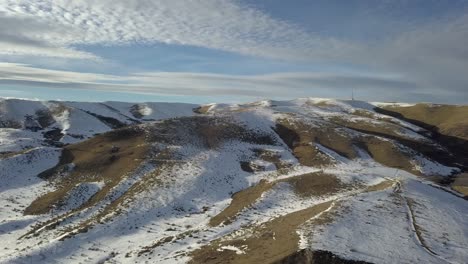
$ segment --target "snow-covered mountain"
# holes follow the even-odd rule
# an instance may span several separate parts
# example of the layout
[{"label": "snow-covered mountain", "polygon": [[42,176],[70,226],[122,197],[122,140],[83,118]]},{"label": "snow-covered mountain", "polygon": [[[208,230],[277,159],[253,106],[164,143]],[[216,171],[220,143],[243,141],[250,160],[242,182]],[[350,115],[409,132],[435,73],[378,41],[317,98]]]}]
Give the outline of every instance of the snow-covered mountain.
[{"label": "snow-covered mountain", "polygon": [[125,103],[117,102],[89,103],[0,99],[0,263],[340,263],[465,263],[468,259],[468,174],[468,106],[390,104],[310,98],[289,101],[263,101],[246,104],[220,104],[198,105],[167,103]]}]

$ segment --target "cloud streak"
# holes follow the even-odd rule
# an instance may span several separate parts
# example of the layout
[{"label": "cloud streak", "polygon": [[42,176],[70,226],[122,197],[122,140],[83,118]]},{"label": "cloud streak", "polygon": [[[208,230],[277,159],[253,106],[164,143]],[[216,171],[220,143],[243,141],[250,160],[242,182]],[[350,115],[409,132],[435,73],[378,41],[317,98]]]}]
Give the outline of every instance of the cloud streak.
[{"label": "cloud streak", "polygon": [[[59,47],[69,51],[58,53],[63,56],[82,55],[86,58],[89,54],[79,53],[69,47],[81,44],[109,44],[113,45],[137,43],[161,43],[187,45],[209,48],[249,55],[281,59],[301,59],[336,54],[345,44],[333,39],[327,39],[314,36],[297,26],[273,18],[255,9],[244,6],[237,1],[219,0],[180,1],[168,0],[153,1],[147,0],[104,0],[100,1],[84,0],[71,1],[67,0],[0,0],[0,22],[15,19],[17,23],[10,23],[10,29],[20,34],[24,39],[47,44],[48,46]],[[3,45],[3,53],[22,52],[26,53],[26,49],[16,49],[11,45]],[[31,53],[45,55],[52,55],[36,48]],[[31,27],[31,21],[45,25]],[[55,25],[52,30],[49,25]]]},{"label": "cloud streak", "polygon": [[403,22],[398,24],[402,30],[391,30],[389,37],[373,42],[359,42],[338,38],[332,35],[320,35],[296,25],[272,17],[239,1],[219,0],[198,0],[188,1],[166,0],[155,1],[149,0],[73,0],[0,0],[0,55],[40,56],[58,58],[100,60],[99,56],[76,48],[82,45],[131,45],[135,43],[162,43],[194,46],[280,60],[304,61],[318,65],[322,62],[335,65],[358,65],[362,70],[360,74],[322,73],[300,73],[239,76],[204,74],[155,72],[149,73],[129,73],[125,76],[105,75],[50,70],[17,64],[4,65],[0,73],[1,83],[15,83],[87,88],[110,89],[150,93],[196,94],[201,93],[259,95],[272,91],[274,95],[314,95],[326,89],[332,90],[336,96],[340,89],[356,88],[365,91],[371,96],[388,96],[406,99],[408,94],[425,100],[438,97],[449,98],[454,102],[467,101],[468,67],[468,23],[468,15],[464,14],[439,20],[431,19],[427,24],[419,23],[405,27]]},{"label": "cloud streak", "polygon": [[113,92],[120,92],[181,95],[240,96],[262,97],[266,95],[278,98],[285,97],[290,98],[303,96],[312,92],[315,96],[319,95],[348,98],[352,87],[361,93],[372,91],[380,94],[382,99],[388,100],[411,89],[416,93],[424,93],[424,90],[415,83],[395,76],[391,77],[378,75],[340,75],[328,73],[277,73],[261,75],[234,75],[195,73],[167,72],[152,72],[136,73],[125,76],[117,76],[113,75],[51,70],[32,67],[28,65],[11,63],[0,63],[0,84],[7,85],[18,85],[34,87],[48,87],[62,89],[70,88],[99,90]]}]

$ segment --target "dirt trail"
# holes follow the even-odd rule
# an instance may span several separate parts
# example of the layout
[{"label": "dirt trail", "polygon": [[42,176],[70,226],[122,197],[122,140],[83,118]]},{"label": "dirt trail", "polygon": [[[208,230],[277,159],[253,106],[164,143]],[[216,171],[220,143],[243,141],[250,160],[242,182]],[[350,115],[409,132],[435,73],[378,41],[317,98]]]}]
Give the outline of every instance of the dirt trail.
[{"label": "dirt trail", "polygon": [[396,194],[403,200],[406,207],[410,226],[412,231],[414,234],[416,240],[423,250],[434,257],[435,257],[446,263],[448,263],[452,264],[453,263],[449,261],[440,256],[429,247],[422,236],[421,231],[421,227],[417,224],[415,215],[414,214],[414,208],[413,210],[414,201],[411,199],[399,193]]}]

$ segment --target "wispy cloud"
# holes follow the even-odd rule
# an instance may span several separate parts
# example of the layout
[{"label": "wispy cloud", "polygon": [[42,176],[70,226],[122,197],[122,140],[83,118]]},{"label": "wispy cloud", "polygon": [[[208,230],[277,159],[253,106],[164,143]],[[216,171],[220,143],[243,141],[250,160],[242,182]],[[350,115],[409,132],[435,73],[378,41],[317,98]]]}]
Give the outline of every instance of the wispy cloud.
[{"label": "wispy cloud", "polygon": [[[302,59],[314,56],[330,56],[339,51],[343,44],[337,40],[320,38],[312,35],[299,27],[273,18],[264,13],[243,5],[236,1],[220,0],[181,1],[167,0],[156,1],[144,0],[129,1],[125,0],[105,0],[101,1],[83,0],[70,1],[66,0],[0,0],[0,22],[14,19],[16,23],[9,23],[9,29],[20,37],[15,43],[24,45],[31,44],[43,44],[48,47],[62,47],[61,52],[55,53],[58,56],[89,56],[69,48],[78,44],[127,44],[136,42],[145,43],[172,43],[210,48],[250,55],[284,59]],[[37,45],[30,51],[4,43],[0,48],[0,53],[25,52],[43,55],[50,55],[54,53]],[[30,26],[34,23],[44,24],[44,26]]]},{"label": "wispy cloud", "polygon": [[51,70],[32,67],[28,65],[11,63],[0,63],[0,84],[7,84],[24,85],[34,87],[40,86],[44,87],[88,89],[110,91],[131,92],[161,94],[200,95],[263,96],[267,94],[272,97],[279,97],[284,96],[288,97],[301,96],[311,91],[319,93],[330,91],[336,95],[343,94],[342,98],[347,96],[352,87],[361,91],[378,89],[384,91],[390,88],[402,91],[409,89],[418,89],[417,84],[406,81],[395,76],[363,75],[358,76],[354,75],[323,73],[277,73],[261,75],[234,75],[174,72],[152,72],[136,73],[124,76]]},{"label": "wispy cloud", "polygon": [[6,16],[0,11],[0,54],[7,55],[31,55],[53,57],[55,57],[89,59],[97,59],[97,56],[86,52],[76,50],[56,41],[51,41],[44,37],[60,39],[63,35],[71,33],[63,28],[50,26],[50,24],[35,18],[28,16]]},{"label": "wispy cloud", "polygon": [[[280,60],[301,60],[318,66],[322,62],[335,65],[358,65],[362,72],[373,72],[368,74],[314,73],[300,73],[239,76],[204,74],[159,72],[155,73],[129,73],[124,77],[67,71],[56,71],[19,64],[4,64],[0,69],[1,83],[41,84],[64,88],[68,87],[180,94],[208,93],[223,94],[262,95],[266,92],[276,95],[317,95],[317,91],[347,89],[354,87],[368,92],[368,96],[387,96],[406,99],[408,93],[421,98],[450,97],[455,101],[468,100],[468,75],[466,71],[468,64],[468,15],[447,16],[440,20],[432,19],[426,23],[396,23],[401,29],[393,29],[387,38],[380,38],[376,41],[358,42],[336,36],[315,33],[312,28],[305,29],[300,26],[273,17],[239,1],[221,0],[198,0],[188,1],[166,0],[97,0],[0,0],[0,55],[42,56],[68,58],[99,59],[99,55],[79,50],[78,45],[130,45],[136,43],[160,43],[188,45]],[[381,30],[388,31],[388,25]]]}]

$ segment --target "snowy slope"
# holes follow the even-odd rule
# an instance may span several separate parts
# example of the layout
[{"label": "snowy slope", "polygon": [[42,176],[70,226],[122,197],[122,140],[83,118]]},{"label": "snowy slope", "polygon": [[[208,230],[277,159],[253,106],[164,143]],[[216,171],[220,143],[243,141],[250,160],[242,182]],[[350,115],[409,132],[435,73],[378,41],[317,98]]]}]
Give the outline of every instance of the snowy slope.
[{"label": "snowy slope", "polygon": [[[465,263],[468,258],[468,204],[462,194],[450,189],[451,178],[465,169],[445,146],[415,124],[379,113],[371,103],[317,98],[302,98],[290,101],[263,101],[246,104],[212,104],[205,106],[187,104],[106,102],[102,103],[46,102],[9,99],[0,102],[0,156],[0,239],[5,242],[0,248],[0,263],[267,263],[280,262],[302,250],[313,252],[327,252],[337,259],[366,261],[373,263]],[[41,127],[24,126],[26,115],[33,116]],[[328,263],[316,258],[315,263]]]}]

